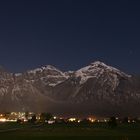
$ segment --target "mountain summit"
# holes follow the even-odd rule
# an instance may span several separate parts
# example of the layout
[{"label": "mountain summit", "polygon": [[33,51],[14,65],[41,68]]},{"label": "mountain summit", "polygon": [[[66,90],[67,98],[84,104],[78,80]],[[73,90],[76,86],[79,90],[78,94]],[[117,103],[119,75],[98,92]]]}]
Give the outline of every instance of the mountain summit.
[{"label": "mountain summit", "polygon": [[109,73],[107,74],[117,75],[124,77],[131,77],[131,76],[126,74],[115,68],[107,65],[102,62],[98,61],[91,63],[90,65],[80,69],[81,70],[76,71],[76,77],[81,77],[81,83],[84,83],[87,79],[97,77],[95,78],[99,78],[103,75]]}]

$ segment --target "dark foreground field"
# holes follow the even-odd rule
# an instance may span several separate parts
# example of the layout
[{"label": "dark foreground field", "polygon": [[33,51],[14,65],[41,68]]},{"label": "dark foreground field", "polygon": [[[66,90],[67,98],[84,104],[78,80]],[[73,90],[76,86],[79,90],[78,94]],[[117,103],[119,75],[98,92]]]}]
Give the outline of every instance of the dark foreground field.
[{"label": "dark foreground field", "polygon": [[35,125],[27,124],[7,123],[2,123],[4,124],[0,124],[0,139],[3,140],[11,140],[9,139],[16,140],[71,140],[69,139],[76,140],[140,140],[140,124],[131,124],[119,125],[115,128],[109,128],[107,124],[105,123],[100,123],[89,125],[85,125],[67,124],[62,124],[46,125],[47,124],[40,125],[42,124]]}]

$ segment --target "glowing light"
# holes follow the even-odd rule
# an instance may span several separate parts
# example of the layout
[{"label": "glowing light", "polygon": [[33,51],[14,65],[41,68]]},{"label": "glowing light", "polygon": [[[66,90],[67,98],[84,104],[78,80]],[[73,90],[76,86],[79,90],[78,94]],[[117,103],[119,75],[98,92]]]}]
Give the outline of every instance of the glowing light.
[{"label": "glowing light", "polygon": [[82,122],[80,121],[82,120],[78,120],[78,123]]},{"label": "glowing light", "polygon": [[105,122],[107,122],[106,118],[104,121]]},{"label": "glowing light", "polygon": [[5,118],[1,118],[0,121],[1,122],[6,122],[6,119]]},{"label": "glowing light", "polygon": [[75,122],[76,120],[76,118],[70,118],[69,121],[71,122]]},{"label": "glowing light", "polygon": [[48,124],[54,124],[56,122],[54,120],[50,120],[49,122],[48,120]]},{"label": "glowing light", "polygon": [[88,118],[89,121],[93,123],[95,122],[95,119],[93,118]]},{"label": "glowing light", "polygon": [[0,114],[0,117],[3,117],[3,114]]}]

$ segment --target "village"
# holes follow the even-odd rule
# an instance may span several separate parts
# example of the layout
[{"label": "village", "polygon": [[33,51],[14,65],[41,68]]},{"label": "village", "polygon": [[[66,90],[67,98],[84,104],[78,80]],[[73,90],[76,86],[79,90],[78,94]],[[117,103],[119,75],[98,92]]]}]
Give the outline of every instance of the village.
[{"label": "village", "polygon": [[11,122],[24,123],[28,122],[33,123],[38,123],[43,122],[48,124],[63,123],[88,123],[86,124],[95,123],[107,123],[113,120],[118,123],[136,123],[140,122],[140,118],[124,117],[126,118],[112,117],[105,117],[107,118],[96,117],[92,115],[92,117],[83,118],[77,117],[62,117],[54,116],[50,113],[42,113],[26,112],[13,112],[9,113],[1,113],[0,116],[0,123]]}]

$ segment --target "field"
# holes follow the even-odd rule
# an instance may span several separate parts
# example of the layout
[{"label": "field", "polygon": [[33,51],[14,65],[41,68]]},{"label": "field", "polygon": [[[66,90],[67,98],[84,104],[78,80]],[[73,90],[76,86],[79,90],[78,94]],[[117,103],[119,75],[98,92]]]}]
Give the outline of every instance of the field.
[{"label": "field", "polygon": [[107,140],[139,140],[140,138],[140,124],[124,124],[126,125],[121,124],[114,128],[113,129],[108,127],[108,124],[104,123],[96,123],[89,125],[68,124],[55,124],[51,125],[43,124],[38,124],[34,125],[30,124],[26,124],[8,123],[4,123],[0,124],[0,139],[9,140],[9,139],[16,140],[18,139],[23,140],[64,140],[68,139],[67,140],[73,139],[71,140]]}]

